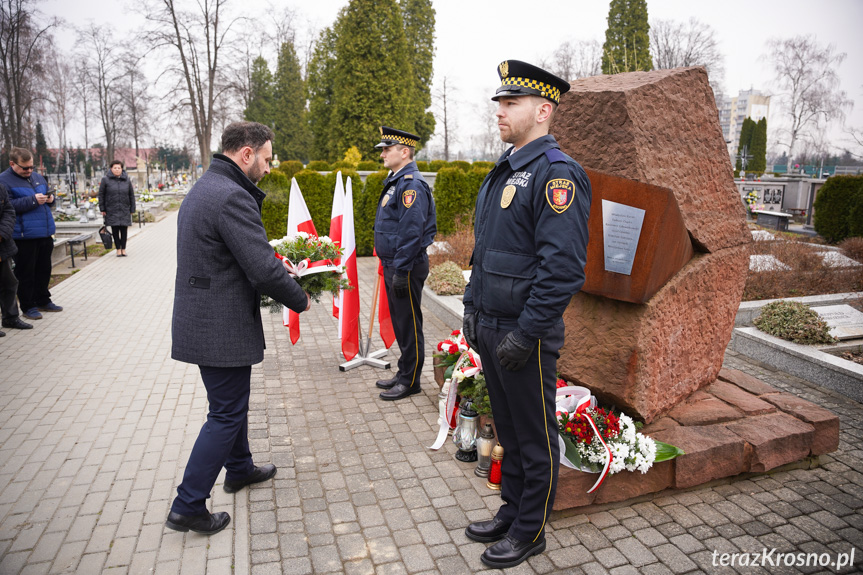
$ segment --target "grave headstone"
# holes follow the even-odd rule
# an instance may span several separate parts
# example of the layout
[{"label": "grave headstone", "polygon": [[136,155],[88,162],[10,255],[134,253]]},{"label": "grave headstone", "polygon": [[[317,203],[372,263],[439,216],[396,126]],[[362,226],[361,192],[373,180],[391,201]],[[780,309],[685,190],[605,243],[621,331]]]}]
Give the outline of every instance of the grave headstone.
[{"label": "grave headstone", "polygon": [[849,305],[843,304],[844,305],[822,306],[812,307],[829,326],[831,335],[841,340],[863,338],[863,313]]}]

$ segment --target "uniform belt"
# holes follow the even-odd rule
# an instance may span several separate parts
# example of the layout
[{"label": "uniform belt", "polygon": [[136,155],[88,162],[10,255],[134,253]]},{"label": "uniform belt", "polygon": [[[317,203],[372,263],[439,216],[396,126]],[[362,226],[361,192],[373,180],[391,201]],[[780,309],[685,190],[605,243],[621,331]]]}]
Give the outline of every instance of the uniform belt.
[{"label": "uniform belt", "polygon": [[495,329],[502,329],[513,330],[518,327],[518,319],[516,318],[491,316],[480,312],[478,315],[478,320],[483,326]]}]

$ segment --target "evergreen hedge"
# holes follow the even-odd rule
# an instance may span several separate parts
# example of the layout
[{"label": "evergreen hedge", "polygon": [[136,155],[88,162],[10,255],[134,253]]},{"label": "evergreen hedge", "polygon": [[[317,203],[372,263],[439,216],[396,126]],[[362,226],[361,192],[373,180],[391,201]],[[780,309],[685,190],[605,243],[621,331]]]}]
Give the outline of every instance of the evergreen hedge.
[{"label": "evergreen hedge", "polygon": [[297,160],[288,160],[280,163],[278,170],[285,174],[289,180],[297,173],[305,168],[304,167],[303,163]]},{"label": "evergreen hedge", "polygon": [[448,163],[448,167],[452,167],[462,169],[463,171],[467,171],[471,169],[471,163],[466,161],[453,161]]},{"label": "evergreen hedge", "polygon": [[429,172],[430,170],[429,162],[425,161],[418,161],[416,162],[418,170],[422,172]]},{"label": "evergreen hedge", "polygon": [[272,169],[269,174],[263,177],[257,185],[264,191],[268,193],[273,190],[285,189],[289,189],[291,176],[288,175],[280,169]]},{"label": "evergreen hedge", "polygon": [[328,162],[319,160],[317,161],[312,161],[307,164],[306,169],[314,171],[330,171],[330,165]]},{"label": "evergreen hedge", "polygon": [[330,170],[334,171],[343,170],[341,171],[350,170],[356,170],[357,168],[355,165],[349,162],[342,160],[343,161],[338,161],[334,163],[330,166]]},{"label": "evergreen hedge", "polygon": [[372,256],[374,247],[374,233],[373,228],[378,204],[384,181],[388,172],[386,169],[368,175],[362,193],[354,198],[355,208],[355,236],[358,256]]},{"label": "evergreen hedge", "polygon": [[814,203],[814,226],[816,231],[830,243],[836,243],[848,237],[863,236],[863,176],[831,176],[820,189]]},{"label": "evergreen hedge", "polygon": [[445,167],[438,172],[435,182],[434,196],[436,205],[438,234],[443,235],[455,232],[455,222],[458,217],[466,217],[470,215],[475,207],[477,195],[483,180],[489,171],[482,168],[473,168],[467,172],[455,167]]},{"label": "evergreen hedge", "polygon": [[429,163],[429,171],[434,172],[438,172],[442,168],[447,167],[447,162],[443,160],[434,160]]},{"label": "evergreen hedge", "polygon": [[382,168],[380,162],[370,161],[362,161],[358,163],[357,169],[361,171],[377,171]]},{"label": "evergreen hedge", "polygon": [[495,162],[485,161],[476,161],[472,163],[472,168],[480,168],[489,171],[495,166]]}]

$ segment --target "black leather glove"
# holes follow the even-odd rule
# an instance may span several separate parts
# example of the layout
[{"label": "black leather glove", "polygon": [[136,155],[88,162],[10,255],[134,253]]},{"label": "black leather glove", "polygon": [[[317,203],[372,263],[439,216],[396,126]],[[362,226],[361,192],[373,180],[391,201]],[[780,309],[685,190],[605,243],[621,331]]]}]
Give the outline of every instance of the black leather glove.
[{"label": "black leather glove", "polygon": [[478,351],[476,331],[476,325],[477,319],[475,313],[465,313],[463,319],[463,326],[462,333],[466,342],[470,348]]},{"label": "black leather glove", "polygon": [[502,366],[509,371],[517,371],[522,369],[526,364],[536,344],[528,340],[519,334],[517,329],[508,333],[496,349],[496,353]]},{"label": "black leather glove", "polygon": [[408,297],[409,291],[409,277],[396,274],[393,277],[393,289],[396,297],[400,299]]}]

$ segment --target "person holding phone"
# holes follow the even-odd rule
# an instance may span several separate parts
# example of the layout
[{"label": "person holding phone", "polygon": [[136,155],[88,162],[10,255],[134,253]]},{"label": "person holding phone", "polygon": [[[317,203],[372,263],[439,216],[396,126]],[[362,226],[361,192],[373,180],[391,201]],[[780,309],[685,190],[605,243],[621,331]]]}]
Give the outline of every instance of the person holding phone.
[{"label": "person holding phone", "polygon": [[11,203],[16,215],[13,237],[19,251],[13,258],[16,266],[15,273],[19,283],[17,291],[19,303],[25,317],[32,320],[42,319],[42,312],[59,312],[64,309],[51,301],[49,286],[52,267],[53,238],[56,228],[51,208],[55,199],[44,177],[35,171],[34,157],[30,150],[14,147],[9,152],[10,167],[0,174],[0,182],[8,188]]}]

